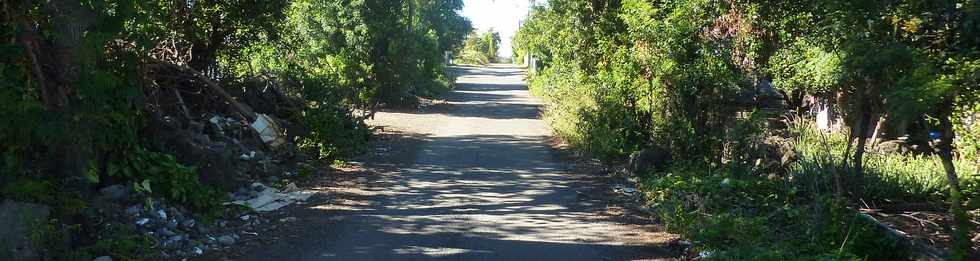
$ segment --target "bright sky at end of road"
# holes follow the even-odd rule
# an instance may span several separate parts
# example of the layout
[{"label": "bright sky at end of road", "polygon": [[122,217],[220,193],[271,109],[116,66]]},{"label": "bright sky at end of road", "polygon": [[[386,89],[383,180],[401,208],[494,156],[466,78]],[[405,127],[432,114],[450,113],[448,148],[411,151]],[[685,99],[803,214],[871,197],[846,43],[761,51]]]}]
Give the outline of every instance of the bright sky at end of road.
[{"label": "bright sky at end of road", "polygon": [[[462,14],[471,20],[475,29],[481,32],[485,32],[491,28],[500,33],[502,43],[497,56],[506,57],[512,57],[511,40],[518,29],[521,21],[526,18],[528,11],[529,0],[464,0],[465,5]],[[539,4],[546,1],[538,0]]]}]

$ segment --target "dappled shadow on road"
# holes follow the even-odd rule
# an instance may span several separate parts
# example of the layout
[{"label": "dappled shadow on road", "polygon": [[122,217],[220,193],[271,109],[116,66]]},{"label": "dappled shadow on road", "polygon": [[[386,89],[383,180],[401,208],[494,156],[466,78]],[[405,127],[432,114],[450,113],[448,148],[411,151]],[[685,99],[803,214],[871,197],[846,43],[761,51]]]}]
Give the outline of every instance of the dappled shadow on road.
[{"label": "dappled shadow on road", "polygon": [[[673,256],[666,250],[670,240],[651,241],[650,234],[643,226],[616,224],[595,213],[605,208],[608,202],[593,196],[607,190],[602,183],[588,177],[571,173],[567,166],[555,163],[556,152],[550,148],[545,136],[473,135],[439,137],[415,135],[405,135],[396,139],[410,139],[396,142],[426,145],[416,149],[391,151],[383,157],[370,161],[369,168],[387,172],[385,178],[369,181],[367,188],[345,191],[332,191],[328,202],[303,209],[303,218],[333,217],[329,222],[320,223],[324,227],[311,226],[290,232],[299,234],[296,240],[288,238],[272,244],[274,248],[320,249],[316,252],[276,252],[262,258],[285,258],[291,260],[441,260],[534,260],[625,260]],[[343,229],[337,232],[326,227]]]},{"label": "dappled shadow on road", "polygon": [[446,103],[434,105],[419,113],[433,113],[459,117],[472,117],[492,119],[535,119],[539,118],[542,106],[541,102],[527,95],[527,88],[522,84],[496,84],[469,83],[463,84],[455,91],[446,97]]},{"label": "dappled shadow on road", "polygon": [[515,67],[498,67],[488,71],[487,67],[459,66],[455,66],[457,67],[453,67],[457,75],[472,77],[486,76],[503,77],[513,77],[524,76],[525,72],[521,68]]},{"label": "dappled shadow on road", "polygon": [[303,220],[303,226],[285,227],[266,247],[246,254],[244,260],[536,260],[622,260],[668,258],[678,255],[671,245],[675,237],[645,223],[621,223],[622,219],[600,214],[618,206],[610,201],[608,184],[596,177],[577,173],[562,152],[553,149],[542,122],[538,120],[541,102],[529,95],[525,85],[520,83],[523,72],[516,68],[456,68],[464,74],[457,89],[447,96],[445,104],[436,105],[417,113],[384,113],[376,123],[427,134],[405,134],[388,136],[365,162],[365,168],[377,174],[358,178],[358,185],[339,188],[325,188],[315,203],[289,213]]}]

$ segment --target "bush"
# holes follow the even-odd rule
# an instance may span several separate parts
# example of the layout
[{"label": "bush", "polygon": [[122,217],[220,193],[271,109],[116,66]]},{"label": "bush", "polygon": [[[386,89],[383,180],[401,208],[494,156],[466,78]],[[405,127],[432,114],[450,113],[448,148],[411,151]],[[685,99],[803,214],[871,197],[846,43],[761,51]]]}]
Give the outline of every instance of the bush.
[{"label": "bush", "polygon": [[724,170],[704,168],[702,162],[677,163],[663,177],[647,177],[643,183],[645,195],[668,229],[681,234],[696,243],[696,250],[713,252],[712,256],[722,260],[783,260],[819,258],[832,259],[844,259],[863,258],[874,260],[901,259],[905,253],[897,250],[894,241],[881,237],[876,225],[857,217],[856,213],[846,208],[846,203],[834,200],[829,193],[829,178],[800,175],[790,179],[773,179],[751,175],[740,175]]},{"label": "bush", "polygon": [[110,161],[106,171],[108,176],[132,183],[135,190],[158,195],[179,203],[204,211],[210,211],[220,206],[220,202],[223,197],[222,193],[213,188],[201,183],[195,168],[184,166],[178,163],[173,155],[153,152],[140,148],[136,148],[129,153],[125,153],[126,157],[115,161]]}]

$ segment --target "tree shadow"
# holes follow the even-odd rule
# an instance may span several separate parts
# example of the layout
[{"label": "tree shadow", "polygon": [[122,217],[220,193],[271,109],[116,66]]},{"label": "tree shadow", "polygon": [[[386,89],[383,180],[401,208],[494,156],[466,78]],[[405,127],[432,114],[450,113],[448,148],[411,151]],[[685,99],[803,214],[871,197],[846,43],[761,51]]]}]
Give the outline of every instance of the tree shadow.
[{"label": "tree shadow", "polygon": [[595,214],[609,204],[601,198],[585,197],[606,189],[605,184],[583,174],[573,173],[571,167],[557,160],[563,156],[548,145],[546,136],[474,135],[440,137],[417,135],[404,135],[393,141],[421,146],[401,149],[368,161],[368,168],[390,173],[385,178],[368,181],[368,188],[349,191],[334,191],[324,196],[326,203],[294,209],[293,213],[308,225],[293,227],[278,233],[289,235],[245,256],[244,260],[499,260],[623,260],[674,257],[677,253],[669,243],[632,245],[612,242],[645,242],[641,232],[642,226],[624,225]]}]

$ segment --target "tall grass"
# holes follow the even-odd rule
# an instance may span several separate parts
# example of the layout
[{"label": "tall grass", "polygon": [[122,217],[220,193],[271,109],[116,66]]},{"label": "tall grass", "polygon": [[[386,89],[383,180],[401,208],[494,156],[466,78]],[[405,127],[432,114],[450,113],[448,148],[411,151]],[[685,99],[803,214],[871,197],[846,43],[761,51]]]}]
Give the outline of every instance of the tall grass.
[{"label": "tall grass", "polygon": [[[948,198],[948,184],[940,158],[936,155],[927,155],[883,153],[869,148],[864,159],[866,172],[862,187],[855,187],[844,183],[844,187],[853,190],[860,190],[866,198],[883,201],[941,201]],[[800,155],[800,160],[793,167],[794,171],[800,174],[821,173],[817,175],[827,175],[840,174],[845,180],[853,180],[852,166],[843,166],[843,159],[847,144],[847,134],[838,132],[826,132],[816,129],[813,123],[799,120],[792,123],[791,130],[797,137],[793,147]],[[976,184],[980,179],[977,175],[978,166],[969,160],[957,159],[954,164],[962,184]],[[974,194],[968,191],[967,195]]]}]

